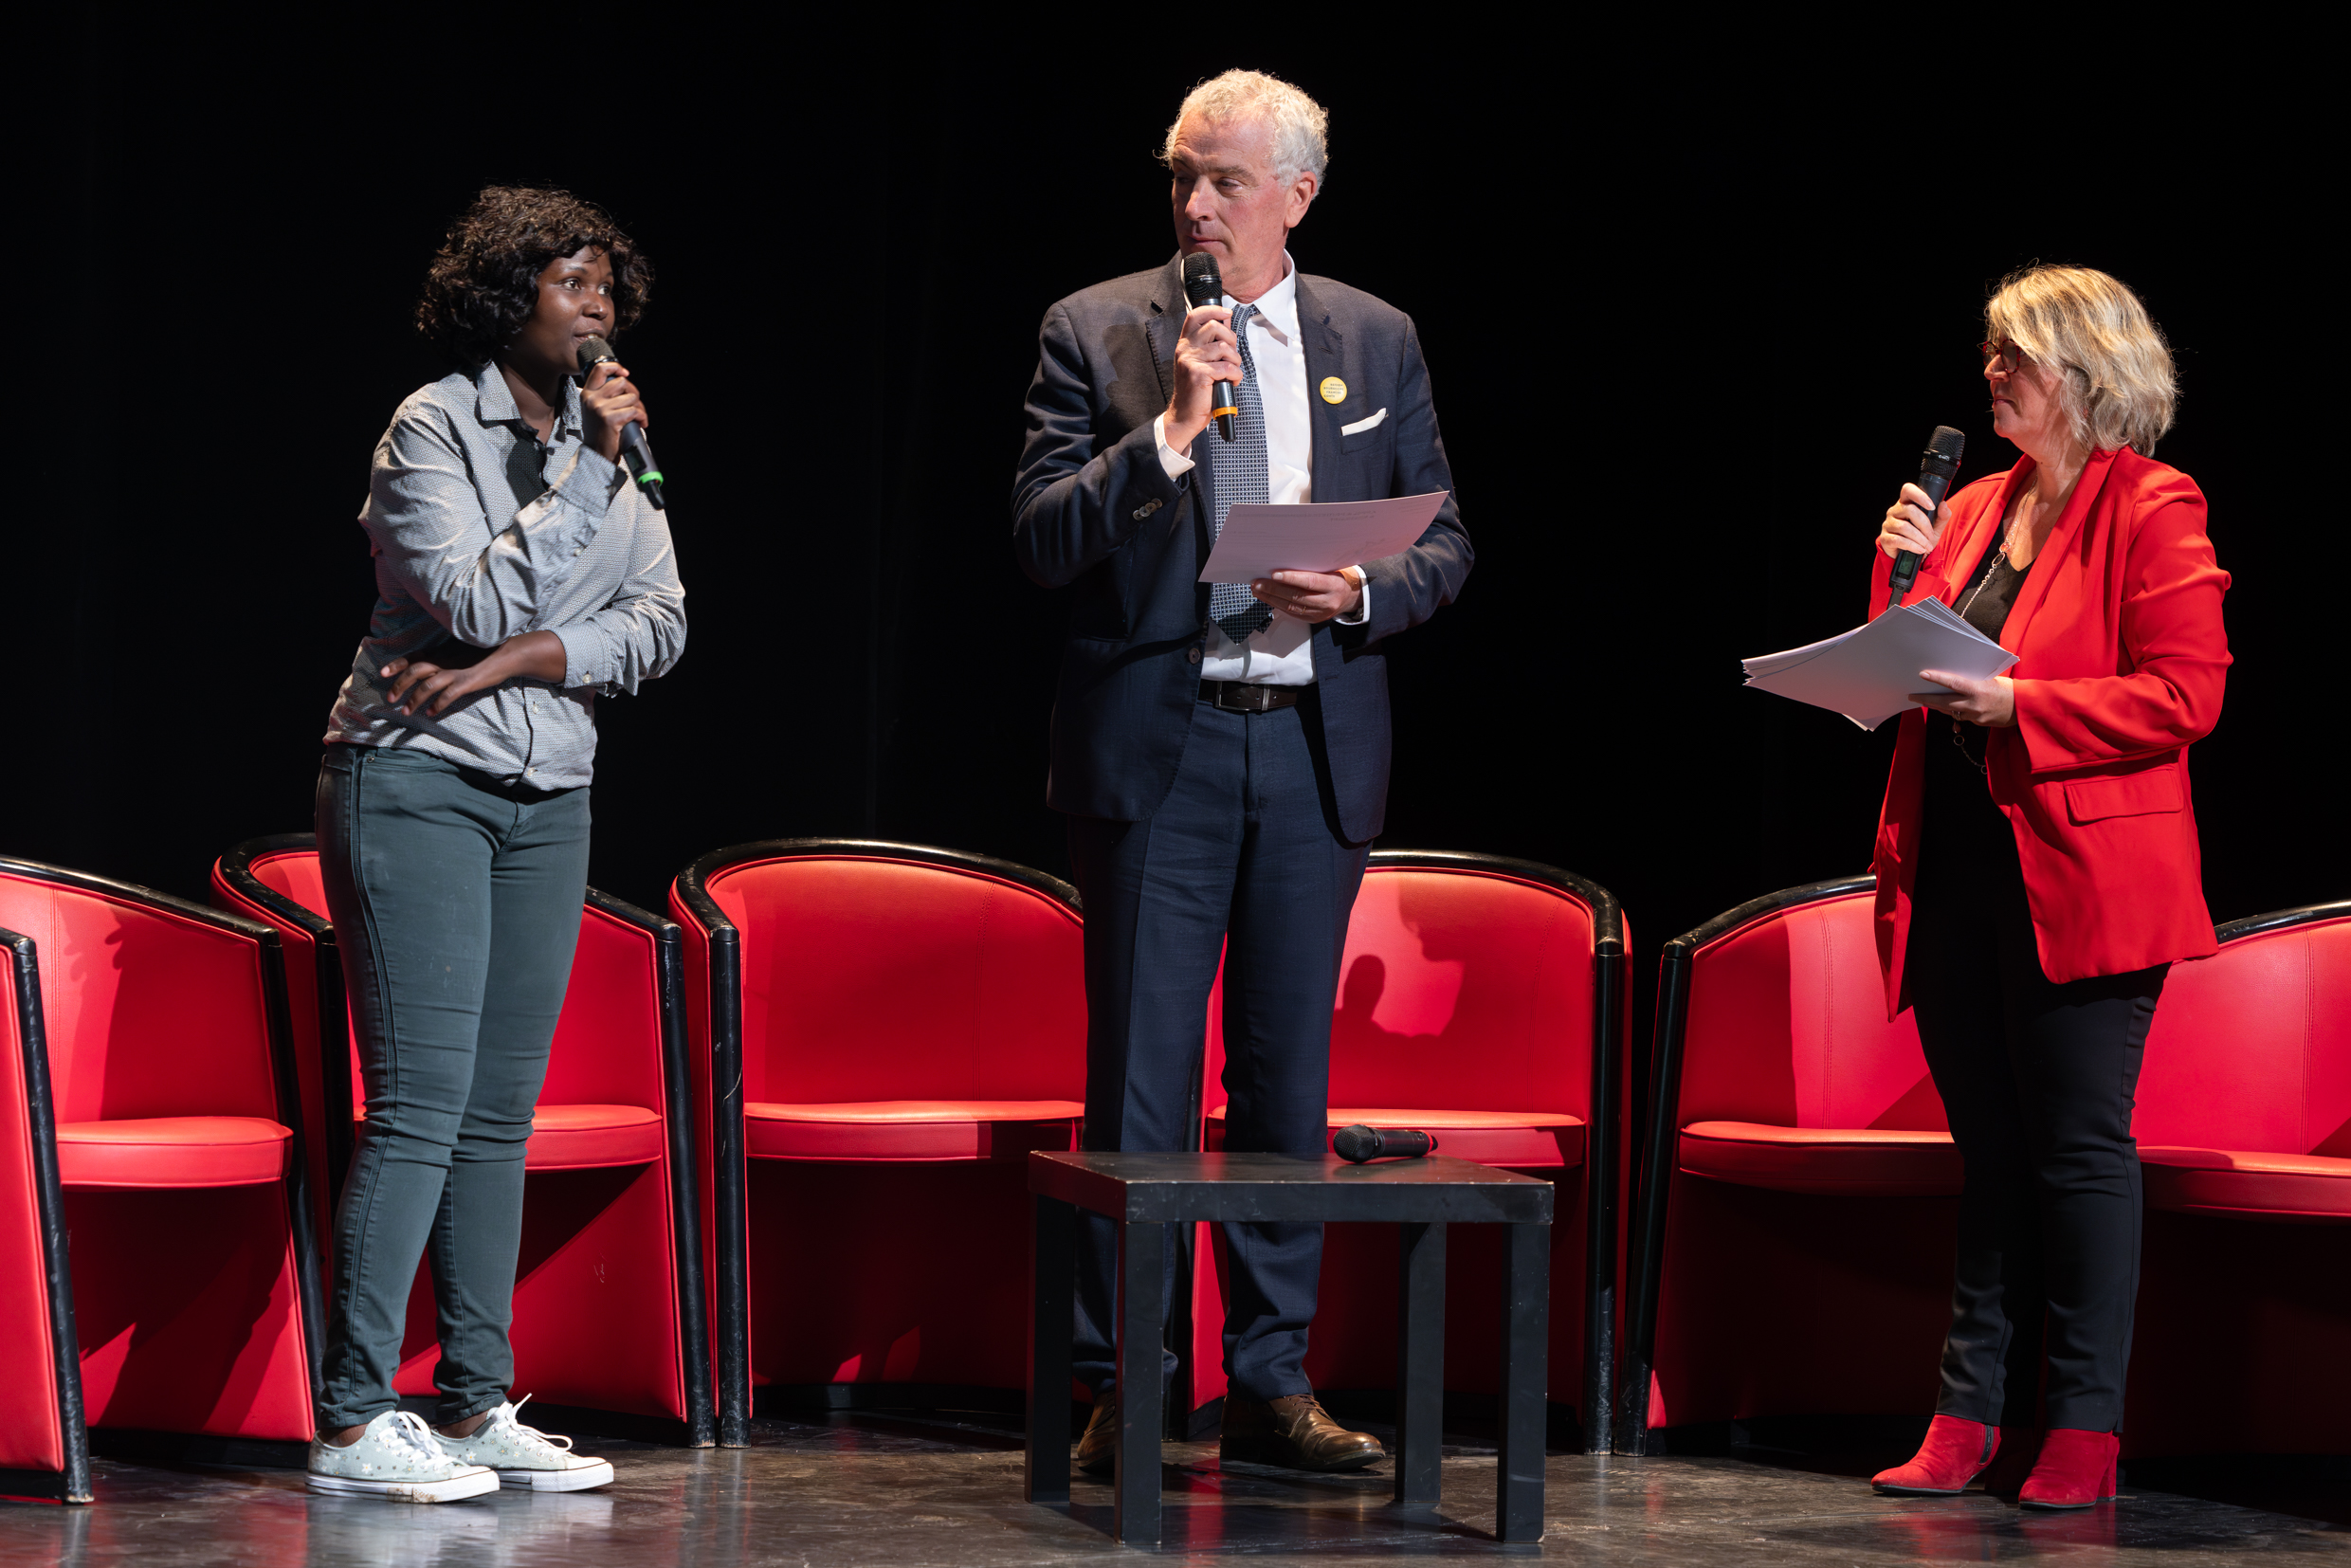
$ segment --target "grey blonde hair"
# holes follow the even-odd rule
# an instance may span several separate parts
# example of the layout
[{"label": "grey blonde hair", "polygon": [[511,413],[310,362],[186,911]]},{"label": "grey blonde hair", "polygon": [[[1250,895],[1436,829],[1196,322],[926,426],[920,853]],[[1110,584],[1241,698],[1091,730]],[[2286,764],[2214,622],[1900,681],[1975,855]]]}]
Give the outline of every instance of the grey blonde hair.
[{"label": "grey blonde hair", "polygon": [[1223,124],[1238,119],[1260,119],[1270,128],[1276,174],[1286,182],[1306,170],[1315,173],[1319,184],[1327,165],[1327,112],[1302,90],[1267,73],[1234,68],[1199,83],[1187,95],[1167,132],[1159,156],[1163,162],[1171,162],[1178,130],[1186,117],[1196,114],[1211,124]]},{"label": "grey blonde hair", "polygon": [[2174,422],[2178,394],[2173,358],[2162,335],[2132,290],[2112,276],[2091,268],[2034,264],[2005,278],[1986,306],[1987,339],[2010,339],[2040,364],[2061,372],[2061,403],[2076,439],[2094,449],[2110,450],[2128,446],[2148,456]]}]

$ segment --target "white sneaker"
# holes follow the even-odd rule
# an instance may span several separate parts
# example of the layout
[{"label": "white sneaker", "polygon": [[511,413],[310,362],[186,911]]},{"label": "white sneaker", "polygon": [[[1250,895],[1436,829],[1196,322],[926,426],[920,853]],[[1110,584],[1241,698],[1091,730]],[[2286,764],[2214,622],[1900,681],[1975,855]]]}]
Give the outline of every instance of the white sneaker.
[{"label": "white sneaker", "polygon": [[572,1437],[549,1435],[518,1421],[519,1403],[501,1403],[472,1434],[462,1439],[432,1432],[440,1451],[453,1462],[490,1467],[500,1485],[551,1491],[573,1491],[609,1485],[615,1479],[610,1461],[571,1453]]},{"label": "white sneaker", "polygon": [[486,1467],[450,1458],[434,1440],[429,1428],[419,1416],[394,1410],[372,1418],[355,1442],[339,1448],[314,1436],[309,1450],[307,1484],[312,1492],[377,1495],[395,1501],[440,1503],[474,1497],[499,1489],[499,1476]]}]

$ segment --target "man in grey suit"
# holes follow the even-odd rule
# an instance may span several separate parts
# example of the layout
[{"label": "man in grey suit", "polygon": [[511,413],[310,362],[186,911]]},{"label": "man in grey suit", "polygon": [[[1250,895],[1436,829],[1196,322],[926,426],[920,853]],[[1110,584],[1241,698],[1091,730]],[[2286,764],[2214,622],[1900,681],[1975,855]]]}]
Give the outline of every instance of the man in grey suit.
[{"label": "man in grey suit", "polygon": [[[1084,899],[1089,1029],[1085,1143],[1091,1149],[1169,1150],[1197,1146],[1192,1099],[1210,990],[1224,964],[1224,1147],[1318,1156],[1325,1150],[1330,1020],[1349,914],[1384,808],[1391,755],[1384,644],[1455,598],[1471,565],[1412,319],[1366,293],[1295,270],[1285,242],[1321,189],[1327,116],[1299,89],[1257,72],[1230,71],[1193,90],[1167,137],[1177,258],[1068,297],[1047,312],[1013,501],[1016,553],[1028,575],[1071,599],[1052,728],[1048,803],[1066,816],[1074,875]],[[1358,1468],[1382,1456],[1376,1438],[1339,1427],[1317,1402],[1302,1366],[1320,1278],[1320,1225],[1229,1224],[1224,1456],[1328,1471]],[[1448,499],[1411,549],[1336,573],[1279,572],[1244,588],[1195,581],[1231,504],[1380,499],[1441,491]],[[1099,1396],[1078,1460],[1097,1474],[1110,1468],[1115,1423],[1111,1230],[1097,1219],[1081,1228],[1074,1362]],[[1187,306],[1181,257],[1204,250],[1219,263],[1227,303]],[[1218,382],[1233,387],[1234,438],[1225,441],[1211,425]]]}]

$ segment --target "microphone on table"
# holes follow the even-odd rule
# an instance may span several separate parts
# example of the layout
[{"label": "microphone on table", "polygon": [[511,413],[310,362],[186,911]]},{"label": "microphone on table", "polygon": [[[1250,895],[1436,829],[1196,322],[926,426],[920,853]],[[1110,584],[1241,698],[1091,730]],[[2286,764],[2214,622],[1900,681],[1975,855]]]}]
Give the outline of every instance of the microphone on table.
[{"label": "microphone on table", "polygon": [[1342,1159],[1358,1164],[1381,1158],[1413,1158],[1426,1156],[1436,1152],[1438,1141],[1434,1134],[1418,1130],[1375,1128],[1358,1122],[1342,1129],[1333,1137],[1332,1150]]},{"label": "microphone on table", "polygon": [[[621,456],[636,483],[655,510],[665,509],[662,487],[664,477],[656,462],[641,426],[633,421],[622,427],[620,441]],[[582,384],[597,364],[617,361],[609,340],[598,336],[587,338],[576,351]]]},{"label": "microphone on table", "polygon": [[[1188,302],[1194,308],[1217,302],[1223,296],[1220,269],[1213,256],[1204,252],[1195,252],[1183,258],[1182,278]],[[1212,412],[1221,438],[1229,443],[1234,439],[1233,417],[1237,411],[1237,394],[1234,383],[1218,381]]]},{"label": "microphone on table", "polygon": [[[1930,517],[1938,510],[1959,470],[1965,443],[1964,433],[1955,428],[1940,425],[1934,428],[1923,456],[1918,486],[1930,498]],[[1887,609],[1895,608],[1911,588],[1922,558],[1918,553],[1904,550],[1895,556]]]}]

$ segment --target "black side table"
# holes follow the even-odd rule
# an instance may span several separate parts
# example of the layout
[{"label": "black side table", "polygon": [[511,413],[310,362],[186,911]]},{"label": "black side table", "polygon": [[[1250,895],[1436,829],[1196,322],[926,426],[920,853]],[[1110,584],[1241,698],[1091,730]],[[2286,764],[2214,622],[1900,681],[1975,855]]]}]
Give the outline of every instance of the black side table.
[{"label": "black side table", "polygon": [[1499,1451],[1497,1539],[1529,1542],[1542,1536],[1549,1262],[1554,1187],[1546,1181],[1443,1156],[1354,1166],[1336,1159],[1261,1154],[1031,1152],[1029,1174],[1034,1207],[1026,1495],[1030,1502],[1065,1502],[1071,1493],[1070,1412],[1075,1230],[1080,1208],[1115,1220],[1119,1237],[1119,1388],[1114,1536],[1121,1542],[1156,1544],[1161,1537],[1161,1278],[1168,1226],[1201,1221],[1393,1222],[1402,1226],[1397,1444],[1393,1459],[1396,1503],[1429,1507],[1439,1500],[1446,1226],[1454,1222],[1504,1224],[1502,1439]]}]

